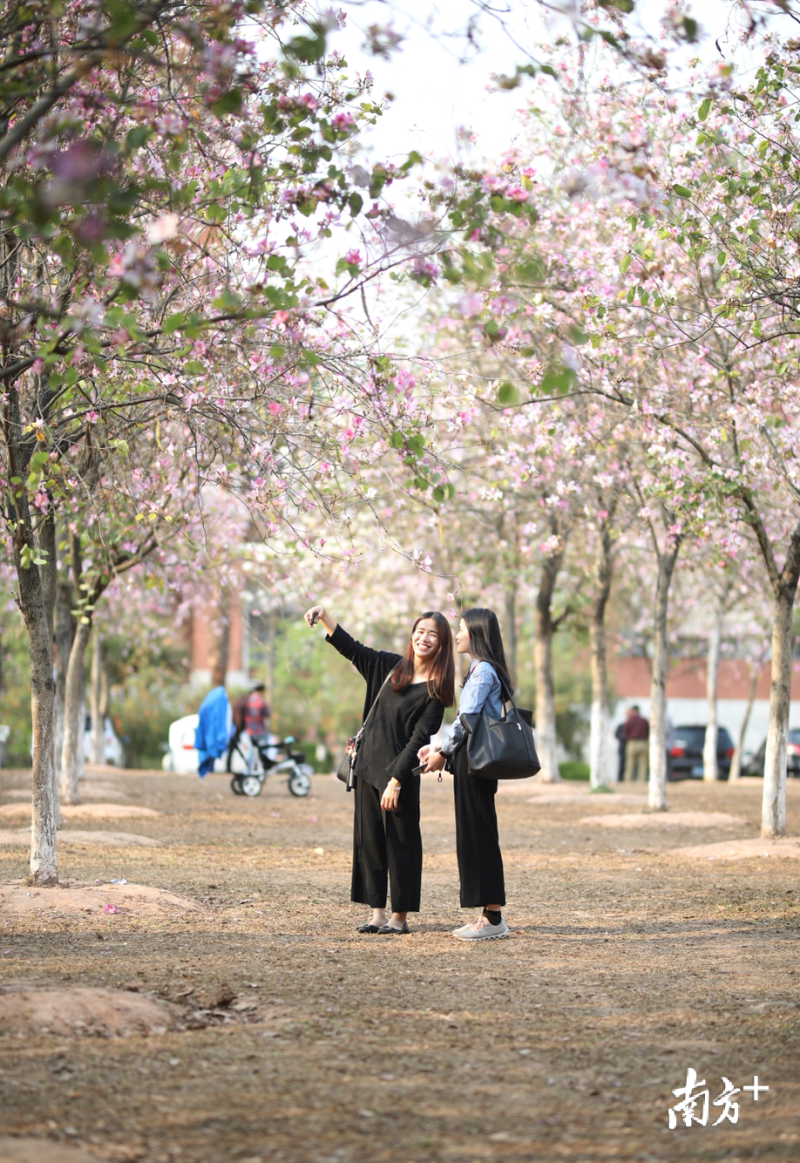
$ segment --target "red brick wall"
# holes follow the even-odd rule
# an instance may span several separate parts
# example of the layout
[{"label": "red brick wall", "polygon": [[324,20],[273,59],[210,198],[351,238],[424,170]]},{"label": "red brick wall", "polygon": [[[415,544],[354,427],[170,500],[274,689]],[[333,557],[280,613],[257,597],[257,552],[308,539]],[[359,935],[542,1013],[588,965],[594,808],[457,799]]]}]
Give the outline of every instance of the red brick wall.
[{"label": "red brick wall", "polygon": [[[649,660],[641,657],[613,657],[610,661],[611,687],[619,698],[647,698],[650,693],[650,673]],[[675,662],[670,669],[666,686],[667,698],[705,698],[706,664],[705,659],[687,659]],[[722,699],[747,699],[749,695],[750,669],[742,660],[724,659],[720,663],[718,679],[718,697]],[[765,663],[760,673],[756,689],[756,699],[769,699],[770,679],[770,663]],[[800,666],[794,664],[792,680],[792,700],[800,699]]]}]

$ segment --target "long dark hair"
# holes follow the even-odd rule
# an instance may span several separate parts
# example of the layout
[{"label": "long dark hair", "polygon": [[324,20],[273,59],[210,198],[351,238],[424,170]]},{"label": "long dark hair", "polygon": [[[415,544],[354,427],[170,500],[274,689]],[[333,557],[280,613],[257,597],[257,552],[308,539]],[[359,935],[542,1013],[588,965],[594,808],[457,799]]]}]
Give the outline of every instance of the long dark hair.
[{"label": "long dark hair", "polygon": [[412,627],[405,655],[395,669],[391,681],[392,688],[397,694],[403,691],[414,681],[414,662],[413,635],[421,620],[431,619],[435,621],[439,639],[439,649],[428,668],[427,687],[429,695],[437,699],[447,708],[453,704],[455,696],[455,665],[452,632],[447,618],[439,611],[427,611],[418,616]]},{"label": "long dark hair", "polygon": [[472,658],[490,663],[496,671],[501,684],[503,699],[513,698],[513,683],[506,659],[502,638],[497,617],[493,610],[486,608],[471,608],[463,612],[461,617],[469,632],[470,642],[469,652]]}]

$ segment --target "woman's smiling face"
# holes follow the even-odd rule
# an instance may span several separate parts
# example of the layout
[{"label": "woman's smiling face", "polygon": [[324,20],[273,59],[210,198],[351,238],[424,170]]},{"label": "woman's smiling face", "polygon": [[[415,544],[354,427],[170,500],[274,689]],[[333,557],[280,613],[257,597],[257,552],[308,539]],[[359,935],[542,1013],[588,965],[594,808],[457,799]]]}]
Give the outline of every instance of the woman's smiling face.
[{"label": "woman's smiling face", "polygon": [[412,633],[412,647],[416,658],[421,662],[428,664],[432,662],[438,654],[441,647],[439,631],[435,619],[429,618],[420,621]]}]

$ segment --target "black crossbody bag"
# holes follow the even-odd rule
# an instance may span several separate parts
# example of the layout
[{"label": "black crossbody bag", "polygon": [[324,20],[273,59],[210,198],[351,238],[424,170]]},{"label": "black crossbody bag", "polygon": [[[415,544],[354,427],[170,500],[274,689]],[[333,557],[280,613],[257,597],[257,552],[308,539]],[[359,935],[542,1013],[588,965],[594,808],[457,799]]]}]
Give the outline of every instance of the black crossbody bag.
[{"label": "black crossbody bag", "polygon": [[345,745],[345,754],[337,771],[337,778],[346,784],[347,792],[352,791],[354,786],[354,770],[359,747],[366,728],[382,693],[386,685],[389,681],[396,668],[392,668],[384,680],[361,726],[355,736],[347,739]]}]

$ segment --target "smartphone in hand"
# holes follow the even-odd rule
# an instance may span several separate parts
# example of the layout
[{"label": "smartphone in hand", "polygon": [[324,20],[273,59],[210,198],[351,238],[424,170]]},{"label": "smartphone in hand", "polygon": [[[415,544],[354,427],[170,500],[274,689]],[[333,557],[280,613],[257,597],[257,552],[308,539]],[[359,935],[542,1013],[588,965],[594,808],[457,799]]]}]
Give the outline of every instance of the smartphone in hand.
[{"label": "smartphone in hand", "polygon": [[422,764],[412,769],[412,774],[417,775],[422,773],[425,771],[426,765]]}]

